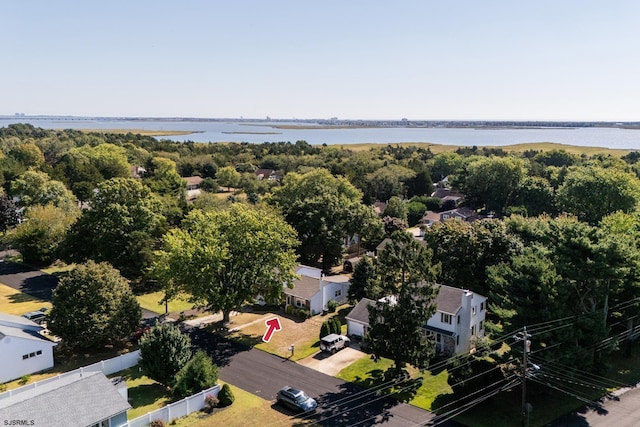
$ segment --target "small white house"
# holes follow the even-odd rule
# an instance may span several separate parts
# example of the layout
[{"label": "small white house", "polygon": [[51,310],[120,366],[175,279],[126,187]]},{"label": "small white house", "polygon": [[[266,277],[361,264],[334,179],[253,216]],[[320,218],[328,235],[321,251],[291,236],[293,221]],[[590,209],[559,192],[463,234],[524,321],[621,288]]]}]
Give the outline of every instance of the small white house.
[{"label": "small white house", "polygon": [[40,334],[45,328],[23,317],[0,313],[0,352],[2,363],[0,363],[0,384],[34,373],[49,369],[54,366],[53,349],[57,344]]},{"label": "small white house", "polygon": [[338,304],[344,304],[347,300],[347,294],[350,284],[349,278],[341,275],[331,276],[325,276],[320,269],[300,265],[295,272],[301,277],[294,282],[293,288],[285,287],[284,291],[286,298],[286,306],[292,306],[309,311],[312,316],[320,313],[326,309],[329,301],[334,300]]},{"label": "small white house", "polygon": [[[424,333],[434,338],[436,345],[436,351],[441,354],[450,355],[466,352],[472,349],[474,339],[484,337],[484,327],[487,305],[487,298],[468,290],[442,285],[437,285],[440,289],[436,300],[437,310],[424,327]],[[362,337],[367,333],[369,326],[368,307],[376,302],[369,299],[362,299],[346,317],[347,323],[347,330],[349,335]]]}]

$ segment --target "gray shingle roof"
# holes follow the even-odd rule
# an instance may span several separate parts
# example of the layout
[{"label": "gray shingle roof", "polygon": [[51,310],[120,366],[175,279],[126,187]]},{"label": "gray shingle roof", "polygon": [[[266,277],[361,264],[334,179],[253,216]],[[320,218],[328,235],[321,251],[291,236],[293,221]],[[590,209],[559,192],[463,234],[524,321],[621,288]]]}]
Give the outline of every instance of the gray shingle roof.
[{"label": "gray shingle roof", "polygon": [[12,315],[0,312],[0,325],[21,328],[26,328],[34,330],[41,330],[44,328],[32,321],[22,316]]},{"label": "gray shingle roof", "polygon": [[301,276],[300,279],[296,280],[293,288],[285,288],[285,294],[308,300],[320,290],[320,279],[307,276]]},{"label": "gray shingle roof", "polygon": [[462,299],[462,295],[467,291],[463,289],[456,288],[444,285],[438,285],[440,289],[436,300],[437,306],[437,310],[443,312],[451,314],[456,314],[461,307]]},{"label": "gray shingle roof", "polygon": [[369,323],[369,316],[368,307],[374,305],[376,301],[366,298],[362,298],[356,305],[348,314],[345,319],[351,320],[362,323],[367,324]]},{"label": "gray shingle roof", "polygon": [[38,385],[38,387],[21,392],[8,397],[4,397],[8,392],[0,396],[0,419],[6,420],[21,419],[33,420],[34,425],[40,427],[85,427],[109,418],[131,408],[129,404],[102,372],[83,373],[73,374],[57,380]]}]

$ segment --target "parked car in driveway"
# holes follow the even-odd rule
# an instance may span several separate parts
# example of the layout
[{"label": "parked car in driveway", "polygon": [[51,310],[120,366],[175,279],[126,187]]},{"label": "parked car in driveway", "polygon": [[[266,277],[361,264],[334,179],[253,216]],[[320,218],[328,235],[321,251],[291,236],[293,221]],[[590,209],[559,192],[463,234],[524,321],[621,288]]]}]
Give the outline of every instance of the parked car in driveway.
[{"label": "parked car in driveway", "polygon": [[320,349],[323,351],[333,353],[342,349],[349,346],[350,342],[349,338],[345,336],[336,334],[329,334],[321,339],[320,345]]},{"label": "parked car in driveway", "polygon": [[45,312],[41,311],[35,311],[27,313],[26,313],[21,316],[32,321],[38,324],[42,324],[46,322],[47,318],[47,314]]},{"label": "parked car in driveway", "polygon": [[304,391],[287,386],[286,386],[277,393],[277,402],[278,402],[293,409],[305,411],[312,411],[316,409],[317,403],[314,399],[308,396]]}]

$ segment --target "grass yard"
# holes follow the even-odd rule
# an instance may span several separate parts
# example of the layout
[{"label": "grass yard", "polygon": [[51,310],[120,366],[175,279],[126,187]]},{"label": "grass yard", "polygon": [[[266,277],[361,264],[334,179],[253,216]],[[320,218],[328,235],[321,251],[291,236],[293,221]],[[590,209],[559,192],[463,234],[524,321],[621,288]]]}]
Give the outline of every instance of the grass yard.
[{"label": "grass yard", "polygon": [[[183,418],[176,420],[172,425],[179,427],[200,427],[219,426],[242,427],[246,426],[251,427],[273,426],[302,425],[293,418],[272,407],[274,402],[265,400],[230,384],[231,389],[235,397],[234,403],[230,407],[216,409],[213,414],[209,415],[202,412],[197,412]],[[220,385],[225,383],[219,380]]]},{"label": "grass yard", "polygon": [[130,420],[167,405],[175,400],[170,393],[165,387],[144,375],[137,366],[132,367],[109,376],[111,377],[122,376],[125,380],[127,384],[129,402],[132,407],[127,414],[128,419]]},{"label": "grass yard", "polygon": [[[164,291],[159,291],[151,293],[135,296],[141,307],[154,312],[162,314],[166,312],[165,304],[161,301],[164,296]],[[177,312],[176,313],[193,309],[193,304],[188,302],[183,298],[178,298],[169,302],[169,313]]]},{"label": "grass yard", "polygon": [[15,315],[20,315],[32,311],[36,311],[43,307],[51,308],[51,303],[41,300],[19,291],[3,284],[0,284],[0,312]]},{"label": "grass yard", "polygon": [[[248,345],[284,358],[290,358],[291,354],[289,347],[293,344],[295,348],[294,354],[291,360],[298,361],[319,351],[319,334],[322,323],[334,316],[343,316],[344,309],[338,312],[324,316],[317,315],[303,321],[292,317],[286,316],[281,313],[241,313],[231,318],[230,329],[241,328],[231,333],[230,337]],[[276,317],[280,320],[281,330],[274,333],[269,343],[262,342],[262,338],[266,330],[265,320]],[[346,332],[346,325],[343,323],[343,332]]]},{"label": "grass yard", "polygon": [[[431,410],[433,403],[438,396],[451,394],[452,391],[447,382],[448,375],[445,370],[434,376],[428,371],[422,374],[417,370],[410,368],[409,372],[414,381],[408,385],[403,385],[403,390],[395,389],[388,390],[392,393],[398,393],[394,396],[402,401],[427,410]],[[389,380],[385,376],[385,372],[394,364],[391,360],[383,358],[378,362],[373,361],[370,357],[365,357],[360,359],[341,371],[337,376],[345,381],[354,383],[366,388],[372,388]]]}]

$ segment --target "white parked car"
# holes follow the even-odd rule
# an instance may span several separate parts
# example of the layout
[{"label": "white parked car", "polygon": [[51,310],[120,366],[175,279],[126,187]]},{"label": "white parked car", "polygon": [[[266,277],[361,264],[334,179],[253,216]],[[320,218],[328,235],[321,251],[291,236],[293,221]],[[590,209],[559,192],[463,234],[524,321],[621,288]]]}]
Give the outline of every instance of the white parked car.
[{"label": "white parked car", "polygon": [[322,338],[320,344],[320,349],[323,351],[333,353],[342,349],[349,346],[350,342],[349,338],[345,336],[336,334],[331,334]]}]

